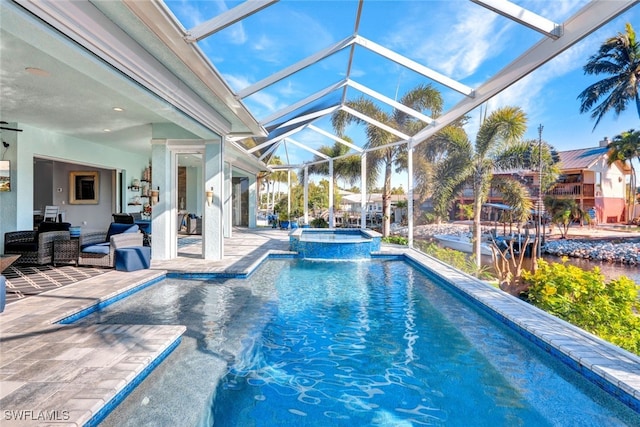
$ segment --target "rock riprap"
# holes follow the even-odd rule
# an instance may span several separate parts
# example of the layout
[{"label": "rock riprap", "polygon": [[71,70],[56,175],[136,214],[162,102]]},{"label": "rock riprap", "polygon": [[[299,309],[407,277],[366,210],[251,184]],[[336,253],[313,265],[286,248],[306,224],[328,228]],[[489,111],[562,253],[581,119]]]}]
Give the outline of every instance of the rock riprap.
[{"label": "rock riprap", "polygon": [[558,240],[547,242],[543,250],[547,253],[558,256],[565,256],[588,259],[616,263],[633,264],[631,265],[640,264],[640,241],[636,240],[630,241],[602,241],[572,240],[569,239],[565,240]]}]

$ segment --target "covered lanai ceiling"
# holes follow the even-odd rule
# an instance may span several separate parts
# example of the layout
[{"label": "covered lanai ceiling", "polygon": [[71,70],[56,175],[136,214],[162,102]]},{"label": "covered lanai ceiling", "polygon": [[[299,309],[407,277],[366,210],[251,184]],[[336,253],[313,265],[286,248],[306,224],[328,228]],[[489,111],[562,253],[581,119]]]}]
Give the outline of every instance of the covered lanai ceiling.
[{"label": "covered lanai ceiling", "polygon": [[[262,1],[228,2],[230,9],[223,11],[216,2],[180,2],[168,0],[166,4],[184,29],[183,43],[197,44],[229,84],[238,99],[245,104],[265,129],[269,136],[237,137],[232,139],[252,155],[267,163],[272,156],[278,156],[287,165],[298,167],[312,160],[320,146],[332,145],[337,141],[348,145],[353,153],[366,151],[364,132],[354,127],[348,130],[352,144],[334,135],[330,120],[331,114],[341,109],[373,125],[385,127],[373,119],[346,106],[345,101],[363,97],[376,103],[381,110],[402,109],[424,123],[424,128],[414,136],[395,132],[397,140],[416,145],[461,116],[470,112],[634,5],[637,1],[547,2],[516,2],[497,0],[449,1],[449,16],[441,16],[442,9],[428,8],[430,2],[393,2],[369,0],[321,2],[284,1]],[[473,15],[479,20],[495,20],[499,33],[495,35],[495,68],[491,75],[478,75],[468,63],[474,61],[473,50],[455,40],[460,30],[443,27],[443,23],[462,25],[458,17]],[[395,100],[417,85],[431,83],[441,92],[445,101],[445,110],[437,119],[406,108]],[[429,50],[447,51],[446,62],[429,62]],[[415,38],[393,39],[392,34],[412,32],[411,25],[420,25]],[[145,21],[150,17],[132,1],[129,6]],[[421,38],[425,28],[431,28],[428,38]],[[253,36],[261,37],[253,40],[244,39]]]}]

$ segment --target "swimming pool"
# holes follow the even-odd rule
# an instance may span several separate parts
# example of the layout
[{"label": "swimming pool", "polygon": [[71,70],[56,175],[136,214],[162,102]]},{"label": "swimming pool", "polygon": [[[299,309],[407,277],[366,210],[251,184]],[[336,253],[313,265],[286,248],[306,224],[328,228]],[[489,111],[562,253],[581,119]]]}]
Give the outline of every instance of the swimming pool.
[{"label": "swimming pool", "polygon": [[638,425],[638,414],[529,343],[519,335],[465,303],[407,263],[393,259],[346,263],[283,259],[266,262],[248,279],[219,279],[208,281],[166,280],[116,304],[84,322],[185,324],[189,328],[179,348],[105,421],[105,425],[257,425],[470,425]]}]

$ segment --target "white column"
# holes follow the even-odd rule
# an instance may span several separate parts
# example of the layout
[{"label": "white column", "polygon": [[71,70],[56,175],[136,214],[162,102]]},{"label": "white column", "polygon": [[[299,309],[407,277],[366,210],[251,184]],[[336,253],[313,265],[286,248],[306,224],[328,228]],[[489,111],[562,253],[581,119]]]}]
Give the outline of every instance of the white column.
[{"label": "white column", "polygon": [[408,237],[408,246],[413,248],[413,208],[414,210],[413,201],[414,186],[413,171],[413,145],[411,141],[407,141],[407,150],[408,154],[407,163],[408,187],[407,203]]},{"label": "white column", "polygon": [[271,213],[274,214],[275,212],[275,187],[276,189],[275,181],[270,181],[271,185],[271,200],[270,205]]},{"label": "white column", "polygon": [[173,195],[172,176],[173,167],[171,159],[171,152],[167,146],[167,140],[152,140],[152,189],[159,190],[159,199],[157,204],[152,207],[152,235],[151,242],[153,258],[159,260],[173,259],[177,257],[177,228],[172,230],[171,223],[171,215],[174,215],[171,203]]},{"label": "white column", "polygon": [[249,194],[248,199],[248,228],[256,228],[257,224],[257,218],[258,206],[259,206],[257,198],[257,181],[256,176],[248,176],[249,186],[248,190]]},{"label": "white column", "polygon": [[291,214],[291,171],[287,169],[287,184],[288,188],[287,193],[287,218],[288,216],[290,222],[292,221]]},{"label": "white column", "polygon": [[309,224],[308,207],[308,183],[309,185],[308,176],[308,166],[305,166],[303,171],[304,185],[304,219],[304,223],[305,225]]},{"label": "white column", "polygon": [[205,197],[203,212],[203,258],[209,260],[222,260],[224,249],[223,241],[224,229],[223,221],[224,217],[224,202],[226,198],[224,180],[224,144],[220,141],[205,141],[204,166],[204,173],[205,191],[213,189],[213,200],[210,206],[207,202]]},{"label": "white column", "polygon": [[233,223],[233,218],[232,214],[233,210],[232,201],[232,189],[233,185],[232,180],[232,165],[228,162],[224,162],[224,191],[225,199],[224,197],[223,211],[227,214],[223,216],[224,232],[224,237],[229,239],[232,235]]},{"label": "white column", "polygon": [[333,184],[334,180],[333,173],[334,175],[333,166],[333,160],[331,157],[329,160],[329,219],[329,228],[335,228],[334,215],[334,196],[333,198],[334,191]]},{"label": "white column", "polygon": [[366,171],[367,173],[366,166],[366,158],[367,154],[363,153],[361,157],[361,228],[366,228],[366,216],[367,212],[366,208],[367,188]]}]

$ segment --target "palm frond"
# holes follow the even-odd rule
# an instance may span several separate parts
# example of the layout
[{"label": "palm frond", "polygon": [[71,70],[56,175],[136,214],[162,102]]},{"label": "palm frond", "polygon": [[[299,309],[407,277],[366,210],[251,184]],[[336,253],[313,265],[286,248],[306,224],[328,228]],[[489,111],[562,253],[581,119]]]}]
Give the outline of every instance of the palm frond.
[{"label": "palm frond", "polygon": [[519,107],[507,106],[494,111],[489,116],[481,126],[477,134],[475,147],[476,155],[481,158],[489,156],[495,151],[520,139],[526,131],[527,118],[525,113]]},{"label": "palm frond", "polygon": [[605,115],[612,110],[617,117],[624,110],[630,102],[635,102],[640,119],[640,98],[638,77],[640,73],[640,45],[637,41],[635,32],[631,24],[627,23],[625,27],[626,31],[608,39],[601,45],[597,53],[591,56],[583,68],[584,74],[595,75],[606,74],[611,75],[589,86],[577,96],[580,103],[580,113],[585,113],[591,111],[591,118],[595,120],[594,130]]},{"label": "palm frond", "polygon": [[492,187],[498,190],[502,195],[504,203],[512,207],[513,218],[519,222],[523,222],[527,220],[531,214],[531,211],[533,207],[528,190],[523,184],[513,178],[501,176],[496,176],[492,181]]}]

